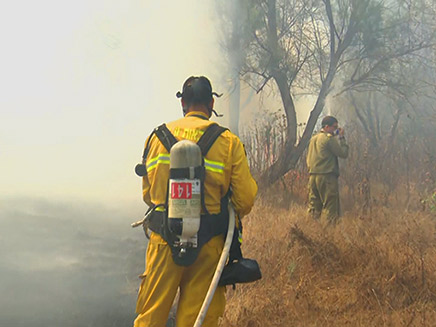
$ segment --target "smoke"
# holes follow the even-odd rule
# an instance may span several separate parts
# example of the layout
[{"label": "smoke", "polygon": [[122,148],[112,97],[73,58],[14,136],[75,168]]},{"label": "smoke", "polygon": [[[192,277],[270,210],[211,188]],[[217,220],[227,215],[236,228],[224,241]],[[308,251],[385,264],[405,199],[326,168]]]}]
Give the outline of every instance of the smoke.
[{"label": "smoke", "polygon": [[[43,0],[35,3],[8,2],[0,13],[0,34],[4,51],[0,52],[0,87],[3,91],[0,101],[0,147],[3,153],[2,168],[9,173],[2,175],[0,195],[18,195],[41,194],[51,198],[80,197],[96,200],[127,201],[140,193],[140,184],[132,172],[136,162],[140,160],[145,139],[156,125],[182,117],[180,101],[174,96],[189,75],[207,75],[217,90],[221,90],[217,82],[220,73],[216,63],[221,60],[211,8],[212,1],[189,0],[168,2],[99,0],[91,1],[80,0],[66,6],[53,0]],[[216,110],[222,111],[219,102]]]},{"label": "smoke", "polygon": [[[0,22],[2,42],[0,86],[5,93],[0,99],[0,147],[2,151],[2,170],[0,193],[0,326],[66,326],[126,326],[133,322],[139,274],[143,273],[146,242],[141,230],[131,230],[130,223],[139,219],[144,206],[141,200],[141,180],[133,173],[133,167],[141,158],[145,137],[160,123],[181,118],[180,101],[174,96],[189,75],[207,75],[217,91],[224,90],[219,84],[222,57],[216,35],[212,1],[189,0],[168,2],[97,0],[92,2],[81,0],[65,5],[53,0],[44,0],[37,3],[7,3],[0,14]],[[219,112],[225,111],[220,100],[215,106]]]},{"label": "smoke", "polygon": [[145,237],[141,230],[132,230],[128,224],[139,217],[131,217],[121,212],[113,212],[103,206],[82,204],[73,206],[68,203],[52,203],[48,201],[21,198],[9,201],[8,205],[0,207],[0,227],[3,232],[0,238],[0,325],[5,326],[127,326],[133,321],[137,289],[139,285],[138,275],[142,273],[144,265]]}]

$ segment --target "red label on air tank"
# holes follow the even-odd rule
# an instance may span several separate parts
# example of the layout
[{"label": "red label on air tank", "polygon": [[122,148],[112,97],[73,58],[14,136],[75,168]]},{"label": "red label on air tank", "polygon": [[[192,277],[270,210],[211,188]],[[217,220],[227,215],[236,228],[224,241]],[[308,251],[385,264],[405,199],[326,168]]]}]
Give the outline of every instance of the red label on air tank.
[{"label": "red label on air tank", "polygon": [[192,184],[187,182],[175,182],[171,183],[171,198],[174,199],[191,199],[192,197]]}]

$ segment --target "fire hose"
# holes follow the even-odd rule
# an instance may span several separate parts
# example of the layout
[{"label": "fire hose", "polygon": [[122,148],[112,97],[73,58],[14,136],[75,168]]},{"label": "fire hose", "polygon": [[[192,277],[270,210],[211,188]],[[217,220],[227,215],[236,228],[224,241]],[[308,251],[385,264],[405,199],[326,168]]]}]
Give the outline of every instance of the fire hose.
[{"label": "fire hose", "polygon": [[[227,234],[223,249],[220,258],[218,262],[217,267],[210,285],[204,301],[198,315],[193,327],[201,327],[207,313],[207,311],[213,298],[215,292],[228,257],[233,237],[234,232],[235,220],[235,212],[233,207],[230,201],[228,206],[229,216],[229,221]],[[146,215],[144,219],[135,223],[131,224],[132,227],[137,227],[144,224],[147,219],[148,215]]]},{"label": "fire hose", "polygon": [[206,315],[207,311],[212,300],[225,265],[228,257],[233,236],[235,223],[235,212],[233,206],[229,202],[229,223],[228,228],[227,235],[221,255],[218,264],[208,291],[197,318],[193,327],[201,327],[204,319]]}]

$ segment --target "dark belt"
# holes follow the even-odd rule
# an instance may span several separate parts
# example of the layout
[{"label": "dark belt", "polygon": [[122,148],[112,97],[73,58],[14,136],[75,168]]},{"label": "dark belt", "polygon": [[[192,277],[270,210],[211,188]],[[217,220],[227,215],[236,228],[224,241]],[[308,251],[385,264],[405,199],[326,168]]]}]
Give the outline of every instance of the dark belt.
[{"label": "dark belt", "polygon": [[179,256],[180,248],[174,246],[174,235],[170,235],[169,230],[165,227],[166,212],[158,211],[153,211],[149,217],[149,221],[148,228],[154,232],[158,233],[170,246],[174,262],[179,265],[186,266],[191,265],[195,261],[202,246],[206,243],[213,237],[219,235],[225,235],[228,228],[228,213],[210,214],[201,215],[200,226],[198,233],[198,240],[197,248],[188,248],[186,254],[182,256]]},{"label": "dark belt", "polygon": [[152,231],[160,234],[163,233],[163,229],[164,227],[163,223],[165,218],[166,212],[157,211],[153,211],[149,217],[149,219],[148,228]]}]

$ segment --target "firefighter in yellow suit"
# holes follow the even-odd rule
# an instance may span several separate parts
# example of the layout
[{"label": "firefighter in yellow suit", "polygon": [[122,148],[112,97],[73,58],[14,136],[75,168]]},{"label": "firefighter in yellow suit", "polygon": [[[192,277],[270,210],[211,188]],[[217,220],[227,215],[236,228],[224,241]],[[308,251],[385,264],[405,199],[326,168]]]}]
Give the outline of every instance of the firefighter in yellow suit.
[{"label": "firefighter in yellow suit", "polygon": [[[224,235],[214,236],[202,247],[195,262],[188,266],[177,265],[173,260],[170,247],[159,233],[151,232],[146,255],[146,265],[139,291],[136,308],[137,317],[134,322],[134,327],[164,327],[178,289],[180,290],[176,321],[178,327],[192,327],[200,310],[215,271],[224,243]],[[257,186],[250,172],[243,145],[237,136],[226,130],[216,140],[205,157],[206,176],[204,186],[205,192],[204,197],[206,209],[212,214],[219,213],[221,200],[231,186],[231,200],[239,218],[249,213],[253,205],[257,191]],[[177,140],[187,139],[196,142],[211,123],[209,119],[213,111],[214,99],[211,84],[206,77],[189,77],[184,83],[182,93],[178,92],[184,112],[183,118],[167,124],[168,128]],[[151,139],[147,141],[149,148],[145,163],[147,172],[143,179],[143,199],[150,206],[165,203],[166,199],[169,174],[169,154],[156,136],[152,134]],[[225,306],[225,286],[220,286],[216,291],[202,326],[217,327],[219,318],[223,315]]]},{"label": "firefighter in yellow suit", "polygon": [[344,130],[338,127],[338,122],[336,118],[332,116],[325,116],[322,121],[322,127],[321,131],[312,137],[309,145],[307,157],[307,164],[309,172],[309,211],[315,219],[319,219],[323,209],[326,213],[328,222],[332,224],[336,223],[340,213],[338,180],[339,174],[339,170],[338,157],[345,158],[348,156],[348,146],[345,140]]}]

